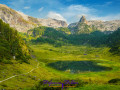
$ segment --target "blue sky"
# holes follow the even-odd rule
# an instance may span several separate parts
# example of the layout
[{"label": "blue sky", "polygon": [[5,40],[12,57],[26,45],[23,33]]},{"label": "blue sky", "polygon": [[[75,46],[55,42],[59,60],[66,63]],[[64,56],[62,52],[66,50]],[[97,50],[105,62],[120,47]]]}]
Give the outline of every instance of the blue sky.
[{"label": "blue sky", "polygon": [[24,14],[38,18],[53,18],[61,20],[64,20],[68,22],[69,23],[80,21],[79,20],[82,15],[85,15],[88,20],[111,20],[120,19],[120,0],[3,0],[1,1],[0,2],[1,4],[5,4],[13,9],[17,10],[18,11],[23,12]]}]

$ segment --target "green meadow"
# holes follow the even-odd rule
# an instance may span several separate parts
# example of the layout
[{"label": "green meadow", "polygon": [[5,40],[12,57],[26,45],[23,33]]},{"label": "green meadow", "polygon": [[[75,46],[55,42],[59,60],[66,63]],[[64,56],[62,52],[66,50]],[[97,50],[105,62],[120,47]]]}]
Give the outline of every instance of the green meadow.
[{"label": "green meadow", "polygon": [[[120,29],[117,30],[113,33],[108,35],[103,33],[99,31],[95,31],[90,33],[76,34],[72,34],[68,33],[70,32],[68,28],[57,29],[48,27],[41,26],[30,30],[29,29],[27,33],[19,33],[1,20],[0,23],[1,27],[0,28],[1,32],[2,32],[0,36],[0,90],[60,90],[62,89],[62,85],[59,87],[49,87],[49,85],[43,83],[43,80],[51,81],[56,82],[63,82],[64,86],[63,89],[77,90],[81,89],[82,90],[102,90],[100,89],[107,90],[119,90],[120,88],[120,55],[119,57],[120,51],[120,38],[119,40],[120,33]],[[69,80],[70,82],[74,80],[79,83],[74,85],[69,83],[65,84],[64,80]],[[71,87],[70,86],[75,86],[73,87],[75,88]],[[65,86],[69,86],[69,87],[65,87]]]},{"label": "green meadow", "polygon": [[[116,90],[120,88],[119,83],[117,85],[114,83],[109,85],[108,82],[109,80],[119,78],[120,76],[120,71],[119,56],[115,55],[112,55],[109,51],[110,48],[104,47],[99,47],[99,48],[88,46],[76,46],[70,45],[59,47],[54,47],[53,45],[47,44],[39,44],[37,45],[31,45],[30,47],[34,50],[33,53],[37,57],[38,61],[42,62],[44,66],[47,70],[49,70],[55,74],[53,77],[49,76],[50,79],[59,79],[68,80],[66,79],[75,80],[82,80],[83,82],[87,82],[84,87],[82,86],[81,88],[81,86],[75,89],[75,88],[73,89],[78,90],[80,89],[87,90],[99,90],[104,89],[104,90],[108,89],[112,90]],[[62,70],[57,70],[57,68],[60,65],[56,65],[57,67],[51,67],[57,63],[55,62],[60,62],[58,61],[62,61],[63,63],[62,65],[66,66],[67,64],[64,62],[68,61],[67,62],[89,61],[96,62],[98,66],[99,65],[104,67],[108,67],[112,69],[108,70],[106,70],[95,72],[89,71],[81,72],[83,71],[76,73],[72,73],[71,74],[70,69],[61,71]],[[47,65],[51,63],[54,63],[50,66]],[[74,67],[79,69],[80,66],[78,65],[79,66]],[[72,63],[68,66],[71,66],[72,68]],[[57,78],[54,76],[58,76]],[[87,67],[87,66],[88,65],[84,66]],[[74,88],[70,88],[72,89]]]},{"label": "green meadow", "polygon": [[[119,56],[115,55],[113,55],[109,52],[109,48],[105,47],[99,48],[88,46],[76,46],[70,45],[58,47],[54,47],[53,45],[47,44],[40,44],[34,45],[35,44],[29,46],[33,51],[32,53],[34,56],[33,60],[30,60],[30,64],[22,63],[21,64],[14,60],[12,60],[12,64],[5,64],[0,66],[0,80],[2,80],[11,76],[25,73],[30,71],[31,69],[36,68],[34,71],[30,72],[30,73],[18,76],[10,79],[1,83],[0,85],[0,89],[23,89],[27,90],[33,88],[35,89],[39,83],[41,81],[46,80],[50,81],[48,80],[77,80],[84,83],[83,84],[79,86],[79,85],[74,88],[74,90],[80,90],[78,89],[87,90],[101,90],[101,89],[105,90],[109,89],[110,90],[118,90],[120,89],[119,82],[115,83],[108,83],[111,79],[115,79],[120,77],[120,69]],[[69,61],[67,62],[74,61],[89,61],[94,62],[97,64],[95,65],[112,68],[109,70],[104,70],[95,72],[91,71],[80,71],[76,73],[71,73],[69,69],[61,71],[56,69],[51,66],[48,66],[48,64],[57,62],[60,61]],[[39,63],[39,65],[37,69],[36,67],[38,63]],[[73,88],[69,88],[67,89],[73,90]]]}]

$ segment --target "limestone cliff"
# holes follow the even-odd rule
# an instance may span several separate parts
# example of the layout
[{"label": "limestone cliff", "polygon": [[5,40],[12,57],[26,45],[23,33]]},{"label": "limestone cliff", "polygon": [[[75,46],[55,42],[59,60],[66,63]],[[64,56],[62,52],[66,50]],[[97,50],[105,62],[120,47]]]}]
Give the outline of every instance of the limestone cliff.
[{"label": "limestone cliff", "polygon": [[37,27],[43,25],[41,26],[55,27],[53,28],[63,27],[67,27],[67,23],[64,21],[52,19],[48,18],[50,19],[41,19],[32,17],[24,14],[18,11],[16,11],[12,9],[5,5],[1,4],[0,5],[0,19],[1,19],[6,23],[10,24],[10,26],[16,29],[20,32],[27,32],[28,29],[29,31],[29,29]]},{"label": "limestone cliff", "polygon": [[69,25],[69,29],[70,29],[72,34],[76,34],[85,33],[89,33],[93,31],[94,30],[96,30],[96,28],[92,26],[88,25],[88,21],[86,20],[85,16],[82,16],[79,21],[80,22],[74,23]]},{"label": "limestone cliff", "polygon": [[104,21],[96,20],[94,20],[86,21],[85,16],[84,18],[82,17],[84,19],[80,19],[80,21],[75,23],[72,23],[67,27],[71,28],[79,26],[78,25],[81,21],[90,26],[90,27],[94,27],[98,30],[105,31],[113,31],[117,30],[120,26],[120,20]]}]

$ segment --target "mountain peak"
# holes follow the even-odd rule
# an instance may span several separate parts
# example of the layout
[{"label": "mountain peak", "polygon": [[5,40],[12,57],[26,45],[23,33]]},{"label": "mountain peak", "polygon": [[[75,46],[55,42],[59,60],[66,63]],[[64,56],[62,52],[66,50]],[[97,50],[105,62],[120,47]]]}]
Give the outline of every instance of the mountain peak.
[{"label": "mountain peak", "polygon": [[87,24],[88,23],[85,17],[86,16],[82,16],[80,19],[79,23],[83,23]]},{"label": "mountain peak", "polygon": [[9,7],[4,4],[0,4],[0,7],[3,7],[9,9]]},{"label": "mountain peak", "polygon": [[66,27],[68,26],[66,22],[61,20],[49,19],[41,19],[32,17],[24,14],[24,13],[17,11],[16,11],[11,8],[10,8],[7,6],[3,4],[0,4],[0,19],[1,19],[6,23],[10,24],[10,26],[16,29],[20,32],[25,32],[30,29],[33,28],[41,26],[39,25],[50,27],[56,28],[61,27]]}]

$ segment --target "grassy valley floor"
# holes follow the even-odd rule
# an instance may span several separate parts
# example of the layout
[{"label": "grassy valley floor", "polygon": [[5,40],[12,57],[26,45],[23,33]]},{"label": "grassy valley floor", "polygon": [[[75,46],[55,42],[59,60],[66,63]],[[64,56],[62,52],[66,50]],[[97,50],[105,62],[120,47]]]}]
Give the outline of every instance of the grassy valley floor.
[{"label": "grassy valley floor", "polygon": [[[22,75],[18,76],[15,77],[1,83],[0,84],[0,89],[22,89],[28,90],[32,87],[33,87],[39,83],[39,81],[55,79],[58,80],[69,80],[67,79],[74,80],[81,80],[84,82],[86,82],[86,84],[82,86],[78,86],[75,88],[68,88],[71,90],[102,90],[119,90],[120,88],[120,83],[109,84],[108,81],[112,79],[119,78],[120,78],[120,56],[113,55],[110,53],[109,52],[109,48],[105,47],[97,47],[99,48],[88,46],[75,46],[71,45],[59,47],[55,47],[51,45],[47,44],[39,44],[37,45],[30,45],[33,51],[33,55],[34,55],[37,57],[32,60],[30,60],[30,64],[23,63],[21,64],[16,61],[12,60],[13,64],[0,64],[0,81],[1,81],[14,75],[16,75],[26,73],[30,71],[34,68],[36,68],[36,69],[27,74]],[[48,66],[48,64],[57,62],[58,61],[92,61],[97,63],[97,65],[108,67],[113,69],[109,70],[102,71],[96,72],[94,72],[89,71],[83,72],[79,71],[79,73],[71,73],[70,70],[61,71]],[[37,67],[38,62],[39,64],[38,68],[35,67]]]}]

